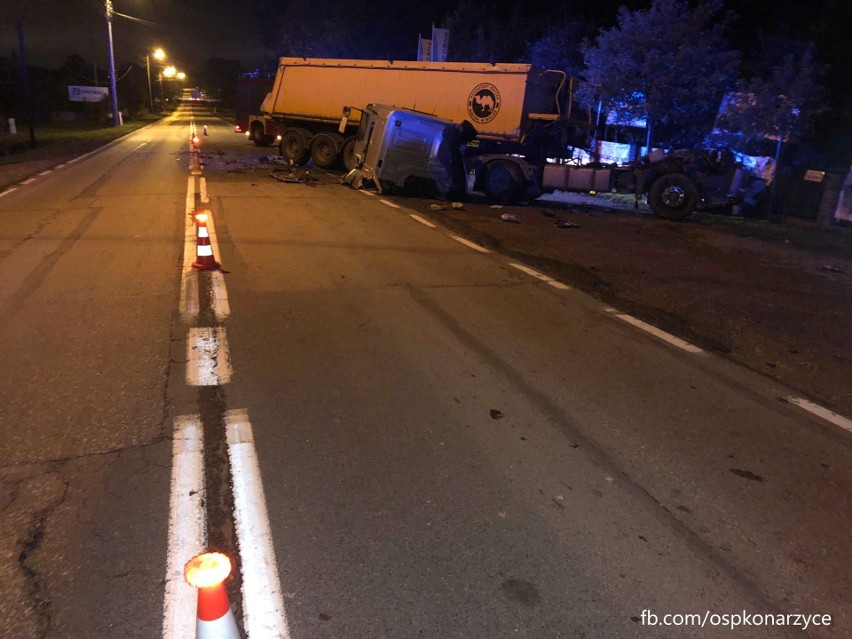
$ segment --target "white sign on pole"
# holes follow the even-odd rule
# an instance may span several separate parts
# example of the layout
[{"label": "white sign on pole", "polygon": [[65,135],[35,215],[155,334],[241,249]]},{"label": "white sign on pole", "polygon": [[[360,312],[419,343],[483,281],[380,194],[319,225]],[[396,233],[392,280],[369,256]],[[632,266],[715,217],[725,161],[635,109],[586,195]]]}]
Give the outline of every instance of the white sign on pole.
[{"label": "white sign on pole", "polygon": [[79,86],[69,85],[68,90],[69,100],[75,102],[85,101],[88,102],[99,102],[107,98],[109,94],[108,87]]},{"label": "white sign on pole", "polygon": [[448,48],[449,30],[447,29],[435,28],[433,25],[432,33],[431,61],[445,62],[448,58]]},{"label": "white sign on pole", "polygon": [[420,35],[418,44],[417,61],[427,61],[431,60],[432,52],[432,41],[428,39],[424,39]]}]

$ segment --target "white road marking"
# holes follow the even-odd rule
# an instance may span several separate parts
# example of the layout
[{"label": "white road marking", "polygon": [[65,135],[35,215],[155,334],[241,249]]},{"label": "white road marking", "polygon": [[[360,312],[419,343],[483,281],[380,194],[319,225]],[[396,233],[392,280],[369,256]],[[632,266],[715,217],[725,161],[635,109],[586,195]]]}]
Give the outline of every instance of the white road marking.
[{"label": "white road marking", "polygon": [[849,432],[852,432],[852,420],[849,419],[830,410],[802,398],[789,396],[784,398],[788,402],[794,404],[807,411]]},{"label": "white road marking", "polygon": [[236,529],[241,562],[244,622],[245,631],[249,637],[261,637],[265,639],[286,639],[290,637],[283,601],[283,593],[281,587],[258,460],[247,412],[243,410],[230,410],[224,415],[231,467]]},{"label": "white road marking", "polygon": [[179,310],[184,321],[190,323],[199,315],[199,282],[198,271],[192,268],[192,264],[195,260],[197,243],[195,221],[192,215],[195,204],[195,179],[191,175],[188,179],[185,207],[186,212],[185,223],[185,236],[181,283],[181,290],[179,306]]},{"label": "white road marking", "polygon": [[689,353],[703,353],[702,349],[670,334],[629,315],[617,312],[614,316],[652,335]]},{"label": "white road marking", "polygon": [[47,169],[49,170],[41,171],[43,172],[36,174],[39,176],[45,176],[49,174],[54,170],[52,169]]},{"label": "white road marking", "polygon": [[216,386],[228,383],[232,375],[232,370],[229,352],[226,329],[222,327],[211,328],[207,327],[196,327],[189,329],[187,340],[187,363],[186,380],[188,385],[195,386]]},{"label": "white road marking", "polygon": [[54,169],[60,169],[65,167],[66,165],[66,163],[62,163],[54,167]]},{"label": "white road marking", "polygon": [[199,179],[200,187],[200,200],[202,204],[209,204],[209,196],[207,188],[206,178],[202,177]]},{"label": "white road marking", "polygon": [[186,583],[183,574],[184,564],[194,556],[204,551],[207,545],[206,518],[204,509],[205,493],[203,462],[203,433],[200,416],[185,416],[175,419],[170,499],[167,568],[165,578],[164,612],[162,634],[164,639],[181,639],[195,636],[196,606],[197,592]]},{"label": "white road marking", "polygon": [[34,177],[32,177],[20,183],[20,185],[25,185],[33,182],[37,179]]},{"label": "white road marking", "polygon": [[224,275],[221,271],[211,271],[210,276],[211,289],[210,287],[211,305],[215,316],[218,321],[224,321],[230,314],[230,309],[226,285]]},{"label": "white road marking", "polygon": [[515,263],[510,263],[511,266],[551,286],[560,290],[570,290],[570,287],[531,268],[521,264]]},{"label": "white road marking", "polygon": [[398,209],[402,207],[396,204],[385,199],[380,199],[379,201],[384,204],[390,207]]},{"label": "white road marking", "polygon": [[16,188],[18,187],[12,187],[7,189],[2,192],[0,192],[0,197],[2,197],[13,192],[18,189]]},{"label": "white road marking", "polygon": [[420,223],[430,228],[436,228],[436,225],[418,215],[414,214],[410,214],[410,217]]},{"label": "white road marking", "polygon": [[449,237],[460,243],[481,253],[490,253],[489,250],[462,237],[454,235],[449,235]]},{"label": "white road marking", "polygon": [[87,156],[78,156],[67,161],[66,164],[70,164],[74,163],[83,158]]},{"label": "white road marking", "polygon": [[138,150],[147,144],[147,141],[140,143],[139,145],[134,148],[132,152],[134,152]]},{"label": "white road marking", "polygon": [[368,191],[359,189],[358,193],[359,192],[365,195],[372,196],[370,197],[375,196],[375,193]]}]

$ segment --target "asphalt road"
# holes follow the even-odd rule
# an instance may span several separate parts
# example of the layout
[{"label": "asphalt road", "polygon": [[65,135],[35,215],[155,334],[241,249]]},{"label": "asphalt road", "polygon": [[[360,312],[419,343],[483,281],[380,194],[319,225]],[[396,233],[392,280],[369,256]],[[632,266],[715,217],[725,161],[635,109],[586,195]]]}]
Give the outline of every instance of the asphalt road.
[{"label": "asphalt road", "polygon": [[[239,162],[263,153],[202,108],[186,106],[171,118],[0,196],[0,433],[0,504],[4,544],[0,562],[0,637],[161,637],[174,529],[169,524],[174,428],[193,415],[204,432],[204,515],[208,546],[229,553],[238,567],[228,586],[240,624],[252,607],[241,592],[256,582],[250,549],[264,545],[233,511],[241,493],[231,473],[239,455],[225,431],[234,414],[250,423],[263,491],[250,495],[250,506],[267,513],[271,542],[260,564],[274,567],[269,598],[281,600],[280,624],[293,639],[332,637],[803,637],[802,618],[789,617],[789,627],[748,625],[732,632],[711,624],[716,614],[831,615],[831,627],[808,627],[812,637],[845,637],[852,634],[852,434],[785,401],[774,382],[704,352],[691,352],[643,332],[583,293],[537,279],[502,256],[475,250],[379,196],[355,192],[324,172],[311,184],[280,182]],[[190,273],[185,264],[189,124],[208,125],[201,149],[216,249],[226,274]],[[205,328],[220,336],[213,363],[229,371],[220,384],[194,385],[192,339]],[[706,627],[651,627],[645,610],[655,615],[697,613]],[[187,281],[200,291],[196,312],[188,311]],[[285,636],[260,630],[255,617],[250,637]]]}]

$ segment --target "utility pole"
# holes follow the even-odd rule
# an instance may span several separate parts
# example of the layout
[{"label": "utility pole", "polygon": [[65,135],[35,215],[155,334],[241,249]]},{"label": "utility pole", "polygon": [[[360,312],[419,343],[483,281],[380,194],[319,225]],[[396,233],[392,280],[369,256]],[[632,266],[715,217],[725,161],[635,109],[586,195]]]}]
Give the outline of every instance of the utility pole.
[{"label": "utility pole", "polygon": [[35,118],[31,84],[29,74],[29,67],[26,52],[24,35],[22,22],[18,21],[16,27],[18,34],[21,70],[25,99],[25,108],[28,114],[27,118],[30,138],[30,148],[35,148],[36,144],[35,134],[34,119]]},{"label": "utility pole", "polygon": [[113,43],[112,23],[113,11],[112,0],[106,0],[106,15],[108,31],[110,75],[110,91],[112,104],[113,122],[113,126],[119,126],[120,122],[120,117],[118,111],[115,70]]}]

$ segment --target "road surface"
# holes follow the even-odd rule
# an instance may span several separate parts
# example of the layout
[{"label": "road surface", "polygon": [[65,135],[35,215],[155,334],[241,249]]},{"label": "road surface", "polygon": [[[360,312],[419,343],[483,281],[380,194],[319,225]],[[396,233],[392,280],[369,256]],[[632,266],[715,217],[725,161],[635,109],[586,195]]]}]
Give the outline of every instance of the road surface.
[{"label": "road surface", "polygon": [[[0,196],[0,387],[2,554],[0,565],[0,637],[186,637],[194,627],[194,595],[179,571],[197,550],[222,550],[236,563],[227,585],[239,624],[252,637],[460,637],[846,637],[852,633],[852,472],[852,432],[843,416],[817,415],[791,402],[789,389],[647,326],[517,262],[488,251],[380,195],[353,191],[328,173],[312,171],[310,183],[273,180],[239,161],[262,153],[204,107],[189,103],[169,118]],[[197,271],[195,211],[209,210],[211,243],[224,271]],[[189,142],[193,123],[202,141],[197,166]]]}]

